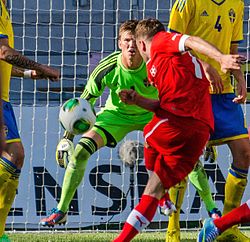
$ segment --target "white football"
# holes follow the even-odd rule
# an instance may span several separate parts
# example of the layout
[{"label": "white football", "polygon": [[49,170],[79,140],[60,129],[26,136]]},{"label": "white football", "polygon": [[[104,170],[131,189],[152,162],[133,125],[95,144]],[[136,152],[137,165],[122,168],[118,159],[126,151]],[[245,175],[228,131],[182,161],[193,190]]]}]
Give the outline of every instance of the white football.
[{"label": "white football", "polygon": [[96,117],[93,109],[88,101],[84,99],[80,98],[72,98],[70,99],[64,103],[60,109],[59,116],[59,120],[61,124],[64,129],[72,134],[76,135],[85,133],[93,127],[96,121]]}]

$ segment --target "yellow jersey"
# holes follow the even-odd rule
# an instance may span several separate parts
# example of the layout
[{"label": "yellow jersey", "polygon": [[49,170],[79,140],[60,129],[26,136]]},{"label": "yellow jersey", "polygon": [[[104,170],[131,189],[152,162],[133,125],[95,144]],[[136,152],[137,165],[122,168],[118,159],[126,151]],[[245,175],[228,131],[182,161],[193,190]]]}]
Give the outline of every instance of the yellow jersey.
[{"label": "yellow jersey", "polygon": [[[242,0],[209,0],[205,1],[197,0],[176,0],[171,12],[168,28],[169,31],[198,36],[217,47],[223,54],[230,54],[230,46],[233,44],[237,44],[243,40],[243,25],[244,3]],[[217,69],[223,81],[224,87],[223,93],[233,93],[233,88],[230,78],[230,73],[224,73],[221,71],[219,63],[205,56],[198,53],[194,53],[198,58],[210,64]]]},{"label": "yellow jersey", "polygon": [[[6,8],[4,3],[0,0],[0,38],[6,38],[8,39],[8,43],[11,48],[14,48],[14,37],[12,25],[9,14]],[[11,75],[12,65],[11,65],[4,61],[0,61],[0,81],[2,89],[1,88],[2,92],[1,94],[4,101],[9,101],[9,95],[10,83]]]}]

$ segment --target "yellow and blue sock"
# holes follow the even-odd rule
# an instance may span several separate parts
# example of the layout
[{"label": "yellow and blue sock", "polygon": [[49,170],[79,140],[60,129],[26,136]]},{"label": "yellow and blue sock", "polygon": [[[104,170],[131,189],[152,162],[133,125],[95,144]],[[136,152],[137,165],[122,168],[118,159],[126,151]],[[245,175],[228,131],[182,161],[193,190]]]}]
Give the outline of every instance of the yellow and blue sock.
[{"label": "yellow and blue sock", "polygon": [[181,208],[183,202],[185,193],[187,186],[187,178],[185,178],[185,179],[173,187],[169,190],[170,199],[175,205],[177,211],[172,214],[169,218],[168,226],[166,236],[166,242],[173,242],[173,237],[172,239],[171,234],[177,232],[179,235],[178,231],[180,230],[180,223],[179,225]]},{"label": "yellow and blue sock", "polygon": [[225,189],[225,194],[224,207],[223,214],[226,214],[233,209],[240,206],[243,195],[244,192],[247,184],[247,180],[248,170],[239,169],[232,164],[229,170],[228,176],[226,180]]},{"label": "yellow and blue sock", "polygon": [[1,156],[0,161],[0,238],[4,233],[6,220],[12,204],[16,194],[16,190],[18,186],[18,183],[20,174],[20,170],[16,168],[16,166],[7,159]]}]

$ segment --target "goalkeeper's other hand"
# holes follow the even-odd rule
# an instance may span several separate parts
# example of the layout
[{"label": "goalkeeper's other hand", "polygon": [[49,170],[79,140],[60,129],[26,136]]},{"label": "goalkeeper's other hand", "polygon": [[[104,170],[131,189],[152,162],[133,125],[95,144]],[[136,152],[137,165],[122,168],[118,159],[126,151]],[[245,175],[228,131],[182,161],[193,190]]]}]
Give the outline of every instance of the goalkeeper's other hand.
[{"label": "goalkeeper's other hand", "polygon": [[56,160],[58,165],[63,168],[66,168],[68,163],[69,163],[69,159],[72,154],[73,154],[74,150],[74,145],[72,141],[66,138],[62,138],[64,139],[61,139],[57,146],[56,151]]},{"label": "goalkeeper's other hand", "polygon": [[206,146],[204,153],[204,160],[210,162],[210,163],[214,163],[217,158],[217,154],[216,147],[214,146]]}]

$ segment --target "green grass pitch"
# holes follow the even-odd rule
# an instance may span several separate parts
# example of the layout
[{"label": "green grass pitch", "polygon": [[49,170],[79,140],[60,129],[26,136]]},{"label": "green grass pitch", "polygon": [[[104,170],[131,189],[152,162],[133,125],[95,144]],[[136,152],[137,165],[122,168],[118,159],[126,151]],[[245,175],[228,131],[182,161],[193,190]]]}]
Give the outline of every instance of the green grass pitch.
[{"label": "green grass pitch", "polygon": [[[110,242],[115,238],[118,233],[108,232],[93,232],[89,233],[85,232],[73,232],[75,233],[67,232],[52,232],[50,231],[46,232],[42,232],[24,233],[20,232],[16,233],[7,233],[9,237],[12,242],[70,242]],[[133,242],[148,242],[165,241],[165,232],[145,232],[136,236]],[[197,231],[191,232],[187,232],[181,231],[181,242],[195,242],[197,237]],[[250,230],[245,230],[243,231],[249,238],[250,234]]]}]

